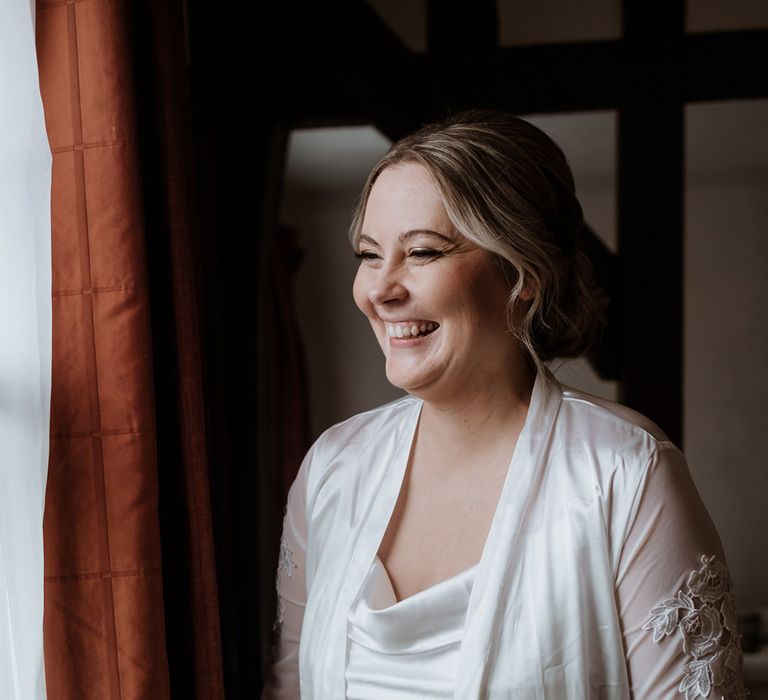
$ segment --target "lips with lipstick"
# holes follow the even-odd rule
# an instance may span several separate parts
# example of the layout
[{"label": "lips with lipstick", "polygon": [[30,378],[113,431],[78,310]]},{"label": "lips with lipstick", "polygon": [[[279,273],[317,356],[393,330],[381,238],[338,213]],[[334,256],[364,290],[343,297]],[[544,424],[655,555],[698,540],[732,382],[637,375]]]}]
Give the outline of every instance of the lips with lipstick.
[{"label": "lips with lipstick", "polygon": [[426,336],[435,331],[440,326],[437,322],[421,320],[411,320],[413,321],[393,322],[385,322],[386,330],[389,338],[408,339]]}]

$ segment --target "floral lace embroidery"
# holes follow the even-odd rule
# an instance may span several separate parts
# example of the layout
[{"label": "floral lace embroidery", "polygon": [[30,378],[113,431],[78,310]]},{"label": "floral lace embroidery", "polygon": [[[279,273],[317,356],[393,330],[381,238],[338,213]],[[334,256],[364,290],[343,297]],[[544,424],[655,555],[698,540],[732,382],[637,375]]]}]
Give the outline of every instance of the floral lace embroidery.
[{"label": "floral lace embroidery", "polygon": [[281,538],[279,560],[276,576],[277,604],[277,611],[276,618],[273,625],[273,630],[278,630],[282,624],[285,610],[282,598],[280,594],[280,582],[282,572],[286,572],[289,577],[292,577],[293,570],[297,568],[297,564],[295,563],[293,551],[286,545],[284,538]]},{"label": "floral lace embroidery", "polygon": [[742,654],[737,626],[735,600],[727,568],[713,556],[702,555],[702,568],[690,572],[685,592],[681,589],[675,598],[668,599],[650,611],[650,616],[641,629],[653,631],[653,642],[657,643],[665,637],[673,635],[679,629],[682,635],[684,652],[694,658],[684,666],[684,676],[677,690],[690,700],[701,697],[708,698],[712,689],[718,690],[722,699],[743,699],[747,697],[742,678]]}]

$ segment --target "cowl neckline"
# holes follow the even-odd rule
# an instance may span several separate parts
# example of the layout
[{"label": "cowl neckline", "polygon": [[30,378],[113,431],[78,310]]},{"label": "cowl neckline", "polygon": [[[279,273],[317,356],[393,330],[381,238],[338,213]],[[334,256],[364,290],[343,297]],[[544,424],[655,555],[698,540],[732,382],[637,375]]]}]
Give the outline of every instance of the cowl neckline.
[{"label": "cowl neckline", "polygon": [[460,572],[398,602],[391,581],[382,560],[376,555],[360,592],[353,604],[348,616],[350,638],[355,642],[373,651],[386,654],[413,654],[437,649],[452,644],[460,643],[463,633],[467,608],[479,562]]}]

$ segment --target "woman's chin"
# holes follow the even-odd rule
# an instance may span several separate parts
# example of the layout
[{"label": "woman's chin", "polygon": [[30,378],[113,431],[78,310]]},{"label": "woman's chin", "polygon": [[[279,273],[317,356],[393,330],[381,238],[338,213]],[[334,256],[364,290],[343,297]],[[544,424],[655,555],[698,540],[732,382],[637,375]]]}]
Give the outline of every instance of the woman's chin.
[{"label": "woman's chin", "polygon": [[405,391],[409,391],[410,382],[400,376],[396,374],[394,375],[387,374],[387,379],[390,384],[395,387],[401,389]]},{"label": "woman's chin", "polygon": [[432,377],[423,372],[409,372],[394,368],[390,369],[388,368],[386,373],[387,379],[392,385],[409,393],[418,395],[422,389],[426,388],[431,382]]}]

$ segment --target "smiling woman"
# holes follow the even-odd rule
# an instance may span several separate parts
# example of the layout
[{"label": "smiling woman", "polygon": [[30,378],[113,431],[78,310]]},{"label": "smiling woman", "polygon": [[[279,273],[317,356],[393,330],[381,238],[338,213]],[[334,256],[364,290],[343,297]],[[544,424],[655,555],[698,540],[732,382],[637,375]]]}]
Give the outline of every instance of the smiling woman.
[{"label": "smiling woman", "polygon": [[403,163],[383,170],[369,195],[357,253],[361,263],[353,288],[354,301],[369,320],[386,359],[387,378],[394,385],[433,403],[453,401],[455,392],[465,393],[469,387],[482,392],[482,386],[525,366],[524,353],[507,329],[505,317],[507,282],[484,249],[458,233],[447,214],[442,198],[428,171],[418,163]]},{"label": "smiling woman", "polygon": [[332,426],[310,447],[288,496],[277,580],[278,604],[274,655],[263,698],[651,698],[744,697],[733,594],[719,538],[690,478],[684,455],[651,420],[631,409],[560,384],[546,365],[552,358],[580,356],[600,333],[605,296],[595,285],[590,262],[577,246],[583,218],[565,156],[544,133],[513,115],[486,111],[465,113],[423,129],[393,145],[368,176],[350,226],[350,241],[360,262],[353,288],[354,301],[369,321],[384,355],[387,379],[407,396]]},{"label": "smiling woman", "polygon": [[[387,170],[422,167],[421,182],[410,177],[414,190],[398,204],[406,208],[412,222],[432,215],[440,224],[436,230],[452,233],[449,242],[473,243],[482,248],[504,277],[509,330],[518,340],[539,371],[548,360],[581,356],[597,340],[605,322],[604,311],[608,299],[596,283],[589,258],[577,247],[583,231],[583,212],[575,193],[573,177],[563,152],[545,133],[524,120],[496,112],[469,112],[449,124],[430,125],[394,145],[378,162],[369,175],[352,218],[349,235],[353,249],[372,240],[367,228],[378,221],[391,225],[401,212],[397,210],[384,211],[375,203],[383,188],[375,186]],[[433,211],[421,210],[417,192],[429,198],[423,203]],[[531,303],[515,310],[517,299]],[[402,177],[404,189],[410,185]]]}]

